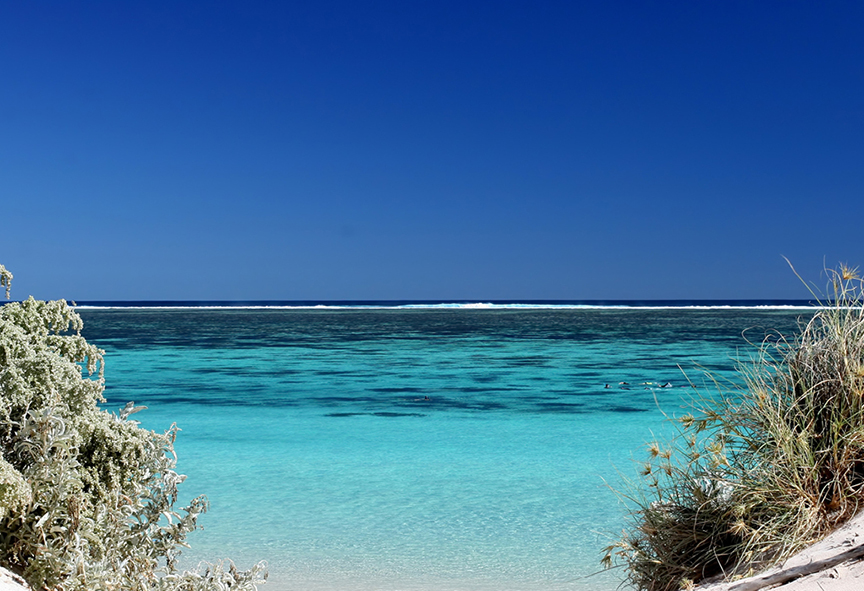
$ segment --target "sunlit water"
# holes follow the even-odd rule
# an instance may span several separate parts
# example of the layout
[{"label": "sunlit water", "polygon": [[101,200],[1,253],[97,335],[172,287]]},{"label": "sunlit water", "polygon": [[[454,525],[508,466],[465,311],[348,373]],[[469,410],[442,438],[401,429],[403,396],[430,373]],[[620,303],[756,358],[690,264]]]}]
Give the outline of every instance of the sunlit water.
[{"label": "sunlit water", "polygon": [[87,338],[107,351],[107,407],[120,407],[129,399],[150,408],[136,416],[146,428],[165,430],[175,421],[182,429],[176,445],[179,470],[189,476],[181,491],[184,500],[205,493],[212,504],[184,555],[184,566],[228,556],[244,569],[260,559],[269,562],[271,591],[612,590],[624,577],[620,571],[598,573],[601,550],[624,525],[624,509],[607,486],[635,473],[632,460],[643,458],[644,443],[669,429],[660,410],[675,413],[692,392],[679,366],[701,385],[701,367],[734,380],[734,364],[753,353],[741,332],[758,343],[770,328],[791,334],[802,311],[745,309],[367,310],[174,310],[82,310]]}]

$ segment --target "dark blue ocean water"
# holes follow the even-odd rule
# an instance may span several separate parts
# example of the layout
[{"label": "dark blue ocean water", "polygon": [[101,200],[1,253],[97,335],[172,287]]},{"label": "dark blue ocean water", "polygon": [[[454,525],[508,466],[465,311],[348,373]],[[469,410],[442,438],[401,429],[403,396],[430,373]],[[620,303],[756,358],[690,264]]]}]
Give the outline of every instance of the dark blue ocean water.
[{"label": "dark blue ocean water", "polygon": [[177,441],[178,469],[189,476],[181,491],[186,500],[205,492],[212,503],[184,556],[187,564],[231,556],[241,568],[263,559],[270,564],[272,590],[382,591],[409,590],[612,590],[621,582],[621,572],[598,573],[601,548],[624,526],[624,508],[606,485],[635,472],[631,459],[642,459],[645,442],[668,431],[661,410],[674,414],[693,393],[686,377],[701,386],[703,369],[735,382],[735,363],[748,359],[768,331],[795,332],[797,319],[813,313],[802,309],[751,308],[457,307],[360,308],[349,306],[333,308],[149,308],[81,309],[87,339],[106,349],[108,408],[133,400],[150,408],[136,416],[145,427],[163,430],[175,422],[183,429]]}]

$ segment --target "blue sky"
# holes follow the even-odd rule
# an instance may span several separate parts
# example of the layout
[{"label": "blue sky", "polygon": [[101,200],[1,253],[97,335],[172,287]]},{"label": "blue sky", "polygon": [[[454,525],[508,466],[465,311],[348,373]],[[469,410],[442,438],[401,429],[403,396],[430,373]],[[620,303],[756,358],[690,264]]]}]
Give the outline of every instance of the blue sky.
[{"label": "blue sky", "polygon": [[817,283],[823,261],[864,264],[864,4],[853,2],[692,2],[322,1],[308,2],[4,2],[0,10],[0,261],[16,274],[12,297],[95,299],[498,299],[807,298],[781,254]]}]

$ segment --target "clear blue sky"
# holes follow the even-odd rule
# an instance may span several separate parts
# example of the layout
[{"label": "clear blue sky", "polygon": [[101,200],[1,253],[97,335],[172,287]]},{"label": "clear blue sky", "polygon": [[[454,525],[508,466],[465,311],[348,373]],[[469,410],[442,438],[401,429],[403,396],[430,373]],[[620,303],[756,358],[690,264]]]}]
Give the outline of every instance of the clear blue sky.
[{"label": "clear blue sky", "polygon": [[0,261],[16,274],[13,297],[88,299],[211,299],[804,298],[808,295],[780,257],[788,256],[803,274],[818,281],[822,262],[864,264],[864,8],[861,2],[697,2],[317,1],[302,2],[4,2],[0,8]]}]

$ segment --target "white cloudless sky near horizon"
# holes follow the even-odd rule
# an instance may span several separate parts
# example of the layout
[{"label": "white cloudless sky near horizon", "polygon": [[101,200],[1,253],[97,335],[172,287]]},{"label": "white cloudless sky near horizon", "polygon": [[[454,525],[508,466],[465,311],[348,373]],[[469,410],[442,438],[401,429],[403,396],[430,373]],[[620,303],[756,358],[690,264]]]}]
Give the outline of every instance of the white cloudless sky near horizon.
[{"label": "white cloudless sky near horizon", "polygon": [[0,6],[3,87],[0,93],[0,261],[16,274],[12,296],[86,300],[427,299],[675,299],[808,298],[782,256],[819,285],[822,263],[864,264],[863,240],[864,7],[856,3],[490,2],[343,2],[31,3]]}]

